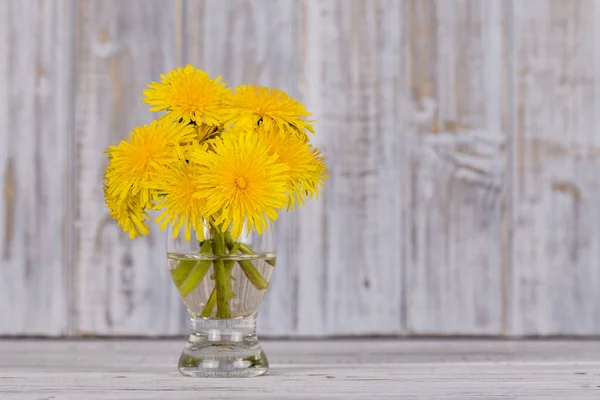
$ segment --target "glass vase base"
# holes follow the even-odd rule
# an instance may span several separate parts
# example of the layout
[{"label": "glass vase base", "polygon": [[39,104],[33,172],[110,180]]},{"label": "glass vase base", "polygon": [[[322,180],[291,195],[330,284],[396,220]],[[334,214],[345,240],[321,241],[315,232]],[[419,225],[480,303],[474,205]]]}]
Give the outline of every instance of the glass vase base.
[{"label": "glass vase base", "polygon": [[192,331],[179,360],[178,367],[181,374],[192,377],[221,377],[225,378],[240,377],[253,377],[264,375],[268,370],[268,360],[259,342],[255,331],[256,323],[256,317],[254,315],[249,317],[226,319],[192,319]]}]

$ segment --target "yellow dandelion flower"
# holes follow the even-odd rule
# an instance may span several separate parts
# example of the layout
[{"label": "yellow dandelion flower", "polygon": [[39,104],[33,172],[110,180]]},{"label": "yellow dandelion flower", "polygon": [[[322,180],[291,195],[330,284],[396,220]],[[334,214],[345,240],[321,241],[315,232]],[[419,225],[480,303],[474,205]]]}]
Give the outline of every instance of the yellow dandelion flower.
[{"label": "yellow dandelion flower", "polygon": [[108,187],[105,182],[104,191],[106,204],[112,218],[114,218],[122,229],[129,234],[129,238],[133,239],[138,236],[143,236],[149,234],[149,229],[145,221],[149,219],[149,216],[145,209],[141,207],[140,202],[139,194],[136,196],[129,195],[123,198],[112,196],[108,193]]},{"label": "yellow dandelion flower", "polygon": [[223,107],[222,103],[223,99],[231,94],[225,83],[221,81],[221,77],[212,80],[207,73],[188,64],[185,68],[176,68],[165,75],[161,75],[161,82],[151,82],[143,92],[144,97],[143,101],[151,106],[150,111],[167,111],[168,113],[163,117],[186,124],[193,121],[199,124],[203,122],[209,125],[220,125],[224,120],[227,112]]},{"label": "yellow dandelion flower", "polygon": [[274,130],[289,131],[296,135],[303,140],[308,141],[307,131],[314,133],[312,122],[303,118],[311,115],[303,105],[281,90],[267,87],[258,87],[250,85],[243,85],[234,89],[235,93],[226,100],[226,104],[230,110],[230,116],[226,125],[234,124],[238,128],[252,129],[259,125],[263,125],[268,130]]},{"label": "yellow dandelion flower", "polygon": [[191,147],[198,147],[199,152],[207,152],[197,142],[184,149],[176,145],[177,158],[174,162],[158,166],[153,177],[146,185],[157,190],[160,197],[156,204],[156,208],[163,210],[156,220],[161,229],[165,229],[169,223],[173,226],[173,237],[177,237],[183,225],[185,231],[185,240],[189,241],[191,237],[191,229],[195,230],[199,240],[204,240],[203,218],[206,200],[195,196],[196,190],[195,179],[200,173],[200,166],[186,161]]},{"label": "yellow dandelion flower", "polygon": [[269,146],[271,154],[276,153],[279,157],[279,161],[288,164],[289,168],[288,195],[288,209],[294,209],[297,202],[304,205],[306,198],[318,197],[319,191],[323,186],[326,178],[326,168],[324,162],[324,158],[317,149],[295,136],[275,131],[268,131],[261,126],[257,131],[257,133],[263,142]]},{"label": "yellow dandelion flower", "polygon": [[195,134],[193,127],[169,123],[162,123],[154,121],[152,124],[135,128],[131,133],[128,139],[120,142],[118,146],[110,146],[107,152],[110,160],[111,167],[106,174],[109,197],[123,200],[128,196],[139,196],[141,207],[150,208],[152,201],[156,199],[156,193],[147,187],[143,187],[142,183],[148,180],[153,173],[157,166],[167,164],[176,159],[174,144],[192,140]]},{"label": "yellow dandelion flower", "polygon": [[192,162],[197,163],[202,169],[196,178],[197,196],[206,199],[206,213],[212,216],[215,226],[222,225],[224,231],[231,226],[231,234],[235,237],[240,235],[245,225],[246,232],[255,231],[260,234],[268,228],[269,222],[277,219],[277,211],[287,204],[286,185],[289,178],[287,164],[278,161],[278,155],[269,155],[269,148],[251,131],[236,131],[235,134],[226,135],[213,141],[215,152],[198,151],[190,154]]}]

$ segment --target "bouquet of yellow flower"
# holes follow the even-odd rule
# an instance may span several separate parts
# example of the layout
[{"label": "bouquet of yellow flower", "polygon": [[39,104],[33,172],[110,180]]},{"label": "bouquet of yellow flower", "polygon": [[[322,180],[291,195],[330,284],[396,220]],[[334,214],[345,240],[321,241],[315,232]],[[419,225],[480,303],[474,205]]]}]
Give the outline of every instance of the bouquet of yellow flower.
[{"label": "bouquet of yellow flower", "polygon": [[[143,93],[143,101],[151,106],[150,111],[165,113],[148,125],[135,128],[125,140],[107,150],[108,160],[105,173],[104,188],[106,203],[111,215],[131,238],[149,234],[149,210],[159,210],[156,222],[163,229],[170,225],[175,238],[181,231],[187,241],[197,238],[204,261],[180,262],[170,273],[184,299],[213,267],[214,289],[201,314],[206,317],[231,318],[228,301],[233,295],[230,287],[233,264],[220,256],[231,254],[253,254],[253,249],[243,243],[243,238],[253,232],[261,234],[267,230],[282,209],[291,210],[320,194],[327,176],[324,158],[319,150],[310,144],[308,133],[314,133],[312,121],[305,119],[310,115],[302,104],[278,89],[245,85],[229,90],[220,78],[211,79],[207,73],[188,65],[161,76],[161,81],[151,83]],[[257,289],[265,289],[266,283],[251,264],[240,261],[240,268]]]}]

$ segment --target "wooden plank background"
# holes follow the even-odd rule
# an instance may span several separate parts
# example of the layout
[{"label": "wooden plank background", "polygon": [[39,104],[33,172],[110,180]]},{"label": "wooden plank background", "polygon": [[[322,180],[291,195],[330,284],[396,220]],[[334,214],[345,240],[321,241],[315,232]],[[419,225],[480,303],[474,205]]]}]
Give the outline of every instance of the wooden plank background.
[{"label": "wooden plank background", "polygon": [[145,85],[179,64],[191,63],[236,86],[242,82],[280,87],[305,103],[317,121],[314,141],[327,154],[330,176],[324,197],[295,213],[282,215],[279,225],[279,266],[259,321],[263,336],[350,335],[600,335],[600,163],[600,2],[593,0],[128,0],[0,0],[0,335],[172,335],[186,332],[186,313],[168,277],[163,233],[130,242],[110,219],[102,198],[103,150],[152,117],[140,100]]}]

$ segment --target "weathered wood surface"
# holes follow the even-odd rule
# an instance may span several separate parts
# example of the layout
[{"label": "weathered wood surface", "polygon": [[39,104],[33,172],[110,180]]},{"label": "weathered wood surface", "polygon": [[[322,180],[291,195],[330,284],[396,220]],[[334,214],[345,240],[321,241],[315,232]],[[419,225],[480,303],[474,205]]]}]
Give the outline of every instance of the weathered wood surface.
[{"label": "weathered wood surface", "polygon": [[[506,181],[508,116],[506,91],[508,63],[505,49],[507,35],[506,2],[501,0],[469,1],[450,0],[434,1],[412,0],[409,4],[407,16],[410,22],[410,82],[413,99],[413,117],[414,131],[408,131],[410,152],[406,157],[409,171],[403,188],[408,188],[409,196],[402,206],[405,211],[407,227],[402,242],[407,247],[406,268],[406,284],[407,329],[412,333],[499,334],[503,332],[504,295],[507,290],[505,275],[509,260],[503,228],[507,198],[502,195],[510,181]],[[390,127],[399,135],[402,128]]]},{"label": "weathered wood surface", "polygon": [[71,71],[73,67],[74,21],[72,2],[68,0],[49,0],[44,2],[25,0],[16,2],[0,0],[0,334],[37,334],[60,335],[71,331],[73,321],[69,306],[72,302],[74,285],[73,278],[73,224],[75,207],[73,169],[74,144],[73,139],[73,84]]},{"label": "weathered wood surface", "polygon": [[[322,308],[323,332],[335,334],[343,329],[347,334],[361,334],[377,332],[404,332],[403,309],[404,298],[403,275],[405,269],[402,225],[403,199],[407,197],[406,187],[401,184],[406,172],[403,158],[406,148],[406,136],[399,129],[408,125],[408,83],[400,78],[407,70],[405,55],[407,50],[405,1],[368,2],[339,0],[324,2],[307,17],[310,21],[307,49],[316,64],[305,78],[312,92],[309,100],[318,101],[312,108],[319,110],[317,127],[328,159],[331,180],[321,204],[321,235],[312,239],[316,245],[323,241],[322,259],[316,265],[326,279],[323,298],[313,304],[311,308]],[[309,243],[300,243],[297,251],[302,253]],[[304,297],[298,297],[298,303],[302,305]],[[308,316],[312,310],[304,310]]]},{"label": "weathered wood surface", "polygon": [[183,378],[176,370],[176,363],[183,341],[20,341],[0,341],[0,397],[4,400],[31,400],[48,399],[63,400],[96,399],[111,400],[146,399],[150,400],[211,398],[216,399],[304,399],[321,398],[350,400],[377,399],[428,399],[463,400],[468,398],[505,399],[536,399],[557,398],[573,400],[597,399],[600,388],[600,344],[596,341],[499,341],[381,340],[309,342],[287,341],[265,342],[264,347],[271,361],[271,369],[265,377],[238,380]]},{"label": "weathered wood surface", "polygon": [[260,318],[260,332],[273,336],[382,334],[399,335],[456,334],[509,335],[600,334],[600,219],[598,175],[600,70],[600,2],[593,0],[233,0],[105,0],[0,1],[0,335],[43,334],[171,335],[186,332],[186,315],[168,279],[162,234],[130,243],[109,218],[102,197],[103,150],[152,117],[140,100],[144,85],[175,66],[190,62],[233,85],[244,82],[281,87],[305,103],[317,119],[315,140],[329,159],[330,179],[323,198],[294,213],[281,216],[277,273]]},{"label": "weathered wood surface", "polygon": [[600,332],[600,188],[599,183],[600,161],[600,31],[600,3],[593,0],[555,2],[537,1],[514,2],[513,66],[515,120],[513,153],[514,247],[513,253],[512,332],[530,334],[591,334]]}]

